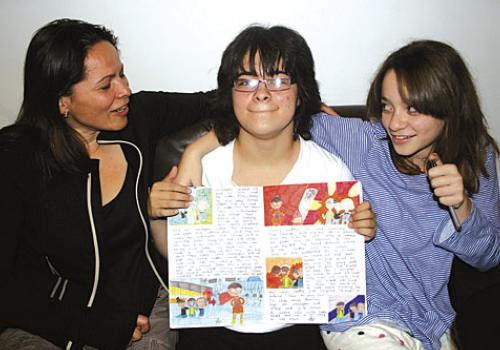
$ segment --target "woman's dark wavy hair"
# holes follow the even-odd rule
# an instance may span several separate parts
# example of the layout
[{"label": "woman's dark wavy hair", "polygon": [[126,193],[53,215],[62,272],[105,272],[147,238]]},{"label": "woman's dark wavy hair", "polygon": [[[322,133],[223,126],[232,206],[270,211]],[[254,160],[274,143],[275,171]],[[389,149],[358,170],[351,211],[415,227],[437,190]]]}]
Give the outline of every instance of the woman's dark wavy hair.
[{"label": "woman's dark wavy hair", "polygon": [[[399,93],[404,102],[421,113],[429,115],[444,121],[444,126],[441,135],[436,139],[433,149],[445,163],[455,163],[463,177],[466,190],[470,193],[479,191],[479,178],[481,174],[488,176],[485,166],[486,149],[490,143],[498,154],[498,146],[489,134],[486,120],[481,110],[478,96],[470,73],[464,61],[455,49],[442,42],[427,40],[420,40],[412,42],[389,55],[378,71],[371,85],[367,99],[367,114],[369,118],[381,120],[382,112],[382,86],[384,77],[388,71],[393,70],[397,76]],[[422,171],[406,158],[395,153],[391,146],[392,159],[399,170],[407,174],[418,174]]]},{"label": "woman's dark wavy hair", "polygon": [[23,100],[16,123],[37,128],[41,131],[43,139],[47,142],[49,155],[42,158],[42,166],[48,176],[54,171],[63,171],[73,173],[78,173],[82,171],[82,160],[89,158],[83,141],[77,132],[69,126],[59,110],[59,97],[71,95],[73,85],[81,81],[85,75],[85,59],[89,50],[98,42],[107,41],[117,48],[117,39],[112,32],[102,26],[96,25],[73,19],[59,19],[51,22],[38,30],[32,38],[27,51],[24,69],[24,93]]},{"label": "woman's dark wavy hair", "polygon": [[[284,71],[291,76],[298,88],[298,105],[294,117],[294,137],[301,136],[305,139],[310,139],[311,116],[320,111],[321,99],[317,82],[315,76],[314,61],[310,50],[304,38],[297,32],[289,28],[278,26],[267,27],[254,25],[245,29],[228,45],[223,54],[218,74],[218,87],[215,99],[215,107],[218,113],[218,118],[214,124],[214,129],[221,144],[226,144],[238,136],[240,126],[234,113],[232,98],[232,90],[234,82],[240,73],[245,71],[244,62],[245,57],[248,53],[250,73],[257,75],[258,68],[266,75],[272,75],[279,70]],[[258,53],[260,57],[262,67],[255,67],[255,58]]]}]

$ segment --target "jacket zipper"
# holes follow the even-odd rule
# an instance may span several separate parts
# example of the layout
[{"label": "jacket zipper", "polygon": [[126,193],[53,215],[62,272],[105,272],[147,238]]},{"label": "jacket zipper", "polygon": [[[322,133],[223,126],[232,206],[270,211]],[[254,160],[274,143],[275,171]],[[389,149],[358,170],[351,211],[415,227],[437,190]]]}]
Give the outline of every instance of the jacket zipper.
[{"label": "jacket zipper", "polygon": [[91,228],[93,241],[95,256],[95,266],[94,279],[92,291],[89,299],[87,305],[88,308],[92,307],[95,297],[98,285],[99,280],[100,268],[100,258],[96,230],[92,211],[91,192],[91,186],[92,184],[91,173],[89,173],[87,179],[87,207]]}]

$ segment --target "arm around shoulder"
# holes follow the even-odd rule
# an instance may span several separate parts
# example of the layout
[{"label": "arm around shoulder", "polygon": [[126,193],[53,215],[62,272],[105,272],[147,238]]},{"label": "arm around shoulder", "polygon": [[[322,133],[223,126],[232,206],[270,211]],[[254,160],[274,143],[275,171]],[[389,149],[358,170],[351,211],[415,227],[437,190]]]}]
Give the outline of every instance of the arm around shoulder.
[{"label": "arm around shoulder", "polygon": [[215,132],[211,130],[193,143],[188,146],[182,155],[176,180],[176,182],[185,185],[202,186],[202,170],[201,159],[207,154],[220,146]]},{"label": "arm around shoulder", "polygon": [[178,131],[201,120],[212,118],[214,113],[211,104],[213,92],[183,93],[142,91],[131,95],[130,111],[132,116],[136,118],[153,118],[158,131],[165,135],[173,133]]}]

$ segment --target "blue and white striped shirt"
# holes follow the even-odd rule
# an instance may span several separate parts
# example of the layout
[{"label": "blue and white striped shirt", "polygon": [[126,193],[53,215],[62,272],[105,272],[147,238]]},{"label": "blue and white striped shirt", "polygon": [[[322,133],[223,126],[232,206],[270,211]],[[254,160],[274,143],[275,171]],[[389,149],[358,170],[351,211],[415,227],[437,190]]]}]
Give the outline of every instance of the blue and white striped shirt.
[{"label": "blue and white striped shirt", "polygon": [[322,330],[343,331],[355,325],[377,322],[387,323],[407,331],[422,342],[426,350],[440,350],[439,339],[450,327],[454,317],[454,311],[450,303],[447,287],[454,253],[466,262],[484,271],[500,263],[500,200],[494,152],[489,148],[486,167],[490,178],[480,178],[480,192],[472,196],[473,204],[471,214],[463,224],[461,232],[455,232],[448,211],[439,207],[433,196],[426,174],[411,176],[400,173],[395,167],[391,159],[385,131],[380,123],[363,121],[359,119],[331,117],[325,114],[319,114],[313,117],[313,140],[345,162],[356,179],[362,181],[365,200],[369,200],[376,215],[378,227],[376,237],[366,245],[367,302],[368,316],[358,321],[321,325]]}]

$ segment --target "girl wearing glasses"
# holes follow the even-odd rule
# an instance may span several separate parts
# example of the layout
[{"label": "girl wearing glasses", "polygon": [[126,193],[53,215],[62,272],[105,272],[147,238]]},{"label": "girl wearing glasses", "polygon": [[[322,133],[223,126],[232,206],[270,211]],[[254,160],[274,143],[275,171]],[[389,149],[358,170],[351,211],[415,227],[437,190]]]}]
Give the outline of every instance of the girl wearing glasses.
[{"label": "girl wearing glasses", "polygon": [[[284,27],[268,27],[252,26],[240,33],[224,51],[219,71],[216,104],[222,117],[215,122],[214,128],[218,140],[223,146],[206,155],[203,159],[203,184],[212,187],[253,186],[350,180],[352,176],[348,168],[336,157],[322,149],[310,140],[311,115],[320,110],[320,94],[315,78],[313,58],[305,40],[296,32]],[[324,349],[324,344],[316,325],[299,325],[269,324],[264,322],[255,325],[239,324],[226,328],[185,329],[179,331],[178,349]],[[358,206],[352,217],[352,226],[367,239],[372,238],[375,231],[375,222],[369,203],[365,202]],[[185,189],[179,185],[177,196],[185,195]],[[165,215],[161,208],[152,209],[160,216]]]}]

